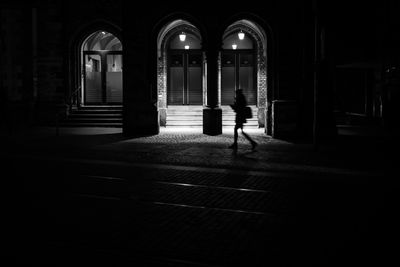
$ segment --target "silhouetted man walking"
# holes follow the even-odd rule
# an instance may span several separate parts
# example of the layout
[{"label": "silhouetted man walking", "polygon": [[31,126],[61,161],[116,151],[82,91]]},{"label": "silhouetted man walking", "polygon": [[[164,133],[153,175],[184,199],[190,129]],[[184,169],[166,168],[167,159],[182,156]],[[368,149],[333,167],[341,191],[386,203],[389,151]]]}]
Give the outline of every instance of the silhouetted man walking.
[{"label": "silhouetted man walking", "polygon": [[237,142],[238,138],[238,129],[240,128],[242,131],[242,133],[245,137],[250,142],[252,146],[252,150],[254,150],[257,145],[257,143],[247,134],[243,131],[243,124],[247,122],[246,118],[245,109],[247,105],[247,102],[242,90],[243,89],[237,89],[236,92],[235,100],[233,105],[230,105],[235,112],[236,114],[235,118],[234,139],[234,143],[228,147],[236,150],[238,146]]}]

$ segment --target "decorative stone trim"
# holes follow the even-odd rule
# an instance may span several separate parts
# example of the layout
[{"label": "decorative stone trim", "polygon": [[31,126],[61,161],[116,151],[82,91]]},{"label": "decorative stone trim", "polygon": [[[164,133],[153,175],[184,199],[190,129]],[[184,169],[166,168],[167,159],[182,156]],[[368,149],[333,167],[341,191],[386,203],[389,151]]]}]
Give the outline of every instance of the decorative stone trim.
[{"label": "decorative stone trim", "polygon": [[[265,38],[262,36],[254,29],[243,22],[235,23],[227,29],[225,33],[228,34],[231,32],[236,31],[240,29],[244,31],[250,35],[256,41],[257,75],[257,102],[258,112],[259,126],[264,128],[265,124],[265,111],[268,107],[267,106],[267,92],[268,88],[267,73],[266,42]],[[221,73],[220,63],[221,59],[219,59],[219,80],[220,78],[220,71]],[[220,98],[220,94],[221,88],[219,88],[219,100]],[[263,29],[257,29],[262,30]]]},{"label": "decorative stone trim", "polygon": [[[166,113],[167,105],[167,90],[168,82],[167,78],[168,70],[167,53],[168,47],[168,42],[175,33],[183,31],[189,32],[195,35],[201,40],[200,32],[193,26],[188,23],[183,21],[182,24],[178,25],[167,32],[163,37],[161,41],[159,57],[157,61],[157,79],[158,107],[160,111],[160,125],[165,127],[167,112]],[[206,97],[205,86],[204,79],[203,78],[203,101]],[[203,53],[203,61],[205,60]],[[204,61],[203,63],[203,69],[204,67]]]}]

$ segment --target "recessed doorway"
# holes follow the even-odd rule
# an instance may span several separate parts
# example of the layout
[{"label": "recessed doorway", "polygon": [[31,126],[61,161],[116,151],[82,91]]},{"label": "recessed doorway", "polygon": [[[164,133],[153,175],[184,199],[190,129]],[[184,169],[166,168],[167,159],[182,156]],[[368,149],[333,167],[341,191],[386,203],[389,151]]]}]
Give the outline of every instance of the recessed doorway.
[{"label": "recessed doorway", "polygon": [[122,55],[122,44],[113,34],[103,31],[97,31],[89,36],[82,45],[82,60],[83,64],[82,73],[82,97],[84,105],[115,105],[122,104],[122,92],[123,94],[122,83],[123,64]]}]

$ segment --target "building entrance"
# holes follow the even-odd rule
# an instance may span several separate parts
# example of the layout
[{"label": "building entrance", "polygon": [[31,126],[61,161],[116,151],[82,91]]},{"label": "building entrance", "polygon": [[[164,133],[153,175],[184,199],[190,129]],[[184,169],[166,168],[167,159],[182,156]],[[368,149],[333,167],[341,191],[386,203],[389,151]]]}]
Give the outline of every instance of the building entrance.
[{"label": "building entrance", "polygon": [[256,105],[257,101],[257,93],[254,82],[256,79],[254,69],[254,52],[250,50],[243,50],[241,51],[234,50],[230,51],[226,51],[222,52],[221,61],[221,105],[227,105],[232,104],[235,96],[235,91],[238,89],[242,89],[249,105]]},{"label": "building entrance", "polygon": [[169,80],[167,96],[168,96],[168,105],[202,105],[202,55],[201,51],[196,51],[194,50],[190,51],[170,50],[168,81]]},{"label": "building entrance", "polygon": [[114,51],[86,51],[84,54],[85,63],[84,80],[85,96],[84,94],[85,104],[122,104],[122,53]]},{"label": "building entrance", "polygon": [[221,52],[221,105],[228,105],[233,103],[235,95],[235,91],[238,89],[242,89],[249,105],[257,105],[257,81],[255,69],[256,63],[255,65],[256,52],[254,48],[254,42],[250,36],[241,30],[237,29],[226,35],[223,40],[223,49]]},{"label": "building entrance", "polygon": [[123,67],[122,62],[122,46],[119,40],[113,35],[104,31],[100,31],[93,34],[87,38],[83,46],[82,56],[83,64],[82,82],[83,88],[83,104],[88,105],[99,105],[122,104],[122,94],[123,90],[122,83],[122,71]]}]

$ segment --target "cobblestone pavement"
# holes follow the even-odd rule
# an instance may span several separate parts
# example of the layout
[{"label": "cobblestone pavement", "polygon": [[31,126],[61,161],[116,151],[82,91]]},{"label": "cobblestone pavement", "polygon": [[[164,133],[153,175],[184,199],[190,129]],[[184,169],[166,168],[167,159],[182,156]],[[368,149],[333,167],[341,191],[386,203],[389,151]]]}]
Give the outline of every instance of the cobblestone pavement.
[{"label": "cobblestone pavement", "polygon": [[147,266],[354,266],[366,265],[381,266],[397,262],[399,230],[396,212],[398,205],[398,184],[378,166],[355,166],[345,161],[355,155],[362,156],[363,151],[351,150],[341,159],[330,147],[316,153],[309,145],[271,139],[261,133],[252,133],[260,145],[254,153],[242,139],[240,149],[236,154],[227,148],[233,137],[228,133],[213,138],[197,132],[163,132],[157,136],[126,138],[111,129],[102,132],[90,131],[85,134],[64,131],[56,137],[46,131],[9,144],[8,155],[4,157],[8,206],[6,217],[9,224],[6,228],[11,257],[15,263],[36,264],[97,264]]},{"label": "cobblestone pavement", "polygon": [[330,178],[314,175],[267,172],[250,172],[228,169],[176,167],[162,165],[134,166],[128,163],[106,163],[101,161],[83,162],[79,160],[30,159],[22,162],[21,158],[9,161],[8,167],[14,170],[9,177],[18,182],[19,197],[12,199],[12,227],[8,227],[12,242],[18,252],[14,259],[18,263],[49,263],[53,265],[81,263],[88,264],[132,264],[139,266],[349,266],[370,264],[387,264],[396,258],[398,246],[392,246],[399,236],[397,225],[399,221],[393,212],[398,202],[398,196],[393,189],[387,188],[381,182],[357,181],[333,174]]},{"label": "cobblestone pavement", "polygon": [[340,137],[330,144],[321,146],[317,151],[310,143],[303,143],[274,139],[264,134],[262,129],[245,129],[259,144],[255,151],[251,151],[251,145],[239,134],[239,148],[237,153],[228,148],[233,139],[232,129],[225,127],[222,135],[210,136],[202,134],[200,129],[189,130],[162,128],[159,135],[132,138],[123,136],[120,129],[94,128],[77,129],[71,128],[60,129],[57,137],[54,129],[49,128],[40,128],[30,134],[12,139],[4,144],[10,146],[9,153],[25,153],[48,154],[53,156],[90,158],[128,162],[157,163],[190,166],[203,166],[257,170],[268,170],[306,172],[334,172],[343,173],[356,171],[378,175],[382,175],[386,169],[396,166],[393,156],[387,151],[390,146],[384,138],[363,138],[350,136]]}]

